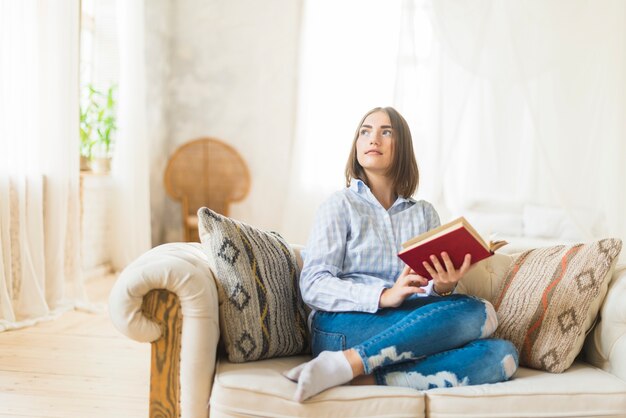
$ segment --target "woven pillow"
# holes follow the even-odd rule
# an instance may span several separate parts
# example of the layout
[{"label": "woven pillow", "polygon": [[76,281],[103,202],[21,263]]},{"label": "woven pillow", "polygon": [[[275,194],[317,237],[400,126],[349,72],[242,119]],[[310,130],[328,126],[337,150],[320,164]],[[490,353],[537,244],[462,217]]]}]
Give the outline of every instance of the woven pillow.
[{"label": "woven pillow", "polygon": [[306,319],[298,288],[299,268],[293,251],[288,243],[277,233],[262,231],[219,214],[207,208],[201,208],[198,212],[199,235],[217,283],[219,303],[220,333],[230,362],[242,362],[296,354],[303,352],[308,346]]},{"label": "woven pillow", "polygon": [[569,368],[582,347],[587,332],[592,327],[607,289],[622,243],[619,239],[606,239],[595,242],[570,246],[558,246],[529,250],[519,255],[509,268],[502,282],[494,304],[498,315],[499,326],[494,336],[510,340],[516,347],[520,355],[520,364],[529,367],[559,373]]}]

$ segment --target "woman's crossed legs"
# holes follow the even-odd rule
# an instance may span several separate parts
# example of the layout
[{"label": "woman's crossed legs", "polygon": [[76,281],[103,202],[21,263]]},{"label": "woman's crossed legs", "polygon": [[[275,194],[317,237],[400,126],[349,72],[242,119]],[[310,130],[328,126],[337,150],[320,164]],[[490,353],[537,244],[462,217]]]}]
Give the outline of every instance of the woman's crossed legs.
[{"label": "woman's crossed legs", "polygon": [[328,388],[349,382],[386,385],[403,386],[423,390],[439,387],[447,387],[499,382],[509,379],[517,368],[518,357],[514,346],[508,341],[487,338],[494,332],[497,326],[496,314],[490,303],[474,297],[462,295],[454,295],[442,298],[434,296],[415,298],[394,309],[384,309],[374,313],[346,312],[339,313],[317,312],[313,318],[312,331],[312,346],[314,359],[285,373],[288,378],[299,383],[294,399],[300,402]]}]

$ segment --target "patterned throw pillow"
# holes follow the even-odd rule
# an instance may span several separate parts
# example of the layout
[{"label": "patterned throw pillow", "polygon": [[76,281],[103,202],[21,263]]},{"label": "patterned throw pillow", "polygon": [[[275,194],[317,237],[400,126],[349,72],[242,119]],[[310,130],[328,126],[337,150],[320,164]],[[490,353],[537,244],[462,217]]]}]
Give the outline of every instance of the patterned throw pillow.
[{"label": "patterned throw pillow", "polygon": [[510,340],[519,351],[521,365],[556,373],[564,372],[570,366],[581,349],[587,332],[592,327],[601,304],[605,296],[614,266],[622,245],[621,239],[605,239],[595,242],[570,246],[559,246],[535,249],[522,253],[510,266],[503,280],[494,305],[498,314],[499,326],[494,336]]},{"label": "patterned throw pillow", "polygon": [[299,269],[294,253],[289,244],[277,233],[262,231],[219,214],[207,208],[201,208],[198,212],[199,235],[217,283],[219,302],[220,332],[230,362],[243,362],[301,353],[308,348],[306,318],[298,287]]}]

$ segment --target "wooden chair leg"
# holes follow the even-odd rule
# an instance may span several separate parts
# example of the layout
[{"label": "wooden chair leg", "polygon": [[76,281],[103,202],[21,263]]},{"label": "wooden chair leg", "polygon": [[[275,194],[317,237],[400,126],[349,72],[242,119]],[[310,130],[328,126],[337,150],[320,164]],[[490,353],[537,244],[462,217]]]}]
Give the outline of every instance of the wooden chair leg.
[{"label": "wooden chair leg", "polygon": [[188,221],[189,213],[189,208],[188,201],[187,197],[183,197],[181,201],[182,216],[182,220],[184,235],[184,242],[188,242],[192,241],[191,235],[189,229]]},{"label": "wooden chair leg", "polygon": [[150,399],[149,414],[150,418],[180,418],[180,364],[182,321],[182,312],[178,297],[173,293],[163,289],[151,290],[144,298],[142,308],[145,315],[160,324],[162,328],[162,337],[152,343],[152,351],[150,381]]}]

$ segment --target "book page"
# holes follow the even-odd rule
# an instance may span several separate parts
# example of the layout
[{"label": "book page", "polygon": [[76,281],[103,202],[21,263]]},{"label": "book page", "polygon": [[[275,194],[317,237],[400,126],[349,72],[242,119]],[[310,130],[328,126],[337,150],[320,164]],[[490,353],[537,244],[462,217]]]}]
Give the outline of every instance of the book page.
[{"label": "book page", "polygon": [[[436,228],[409,241],[403,244],[403,251],[414,247],[420,244],[431,241],[452,231],[463,227],[464,226],[460,223],[456,225],[447,226],[448,224],[441,226],[443,227]],[[444,228],[446,229],[439,229]]]}]

